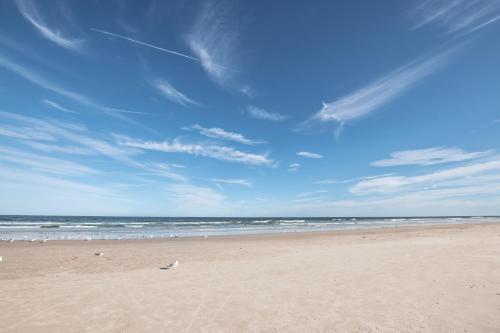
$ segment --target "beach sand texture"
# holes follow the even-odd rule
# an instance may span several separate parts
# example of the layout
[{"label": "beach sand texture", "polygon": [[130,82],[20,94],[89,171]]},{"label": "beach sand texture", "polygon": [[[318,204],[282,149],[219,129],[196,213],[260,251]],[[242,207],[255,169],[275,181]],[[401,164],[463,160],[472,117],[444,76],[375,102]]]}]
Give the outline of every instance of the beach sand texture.
[{"label": "beach sand texture", "polygon": [[[0,255],[4,257],[0,265],[0,332],[500,332],[500,224],[482,224],[392,228],[388,229],[318,233],[154,240],[106,241],[65,241],[0,243]],[[180,265],[167,269],[159,269],[177,260]]]}]

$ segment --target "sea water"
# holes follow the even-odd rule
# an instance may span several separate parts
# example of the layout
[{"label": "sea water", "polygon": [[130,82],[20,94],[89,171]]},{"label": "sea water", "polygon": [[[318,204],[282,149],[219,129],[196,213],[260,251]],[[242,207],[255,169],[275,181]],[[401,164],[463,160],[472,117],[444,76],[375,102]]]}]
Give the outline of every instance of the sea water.
[{"label": "sea water", "polygon": [[500,222],[500,217],[491,216],[487,217],[476,216],[444,217],[309,217],[263,217],[259,218],[239,217],[224,218],[212,217],[120,217],[98,216],[30,216],[0,215],[0,240],[41,240],[45,239],[60,240],[129,239],[184,237],[251,234],[300,232],[344,230],[368,228],[393,227],[428,224],[452,224]]}]

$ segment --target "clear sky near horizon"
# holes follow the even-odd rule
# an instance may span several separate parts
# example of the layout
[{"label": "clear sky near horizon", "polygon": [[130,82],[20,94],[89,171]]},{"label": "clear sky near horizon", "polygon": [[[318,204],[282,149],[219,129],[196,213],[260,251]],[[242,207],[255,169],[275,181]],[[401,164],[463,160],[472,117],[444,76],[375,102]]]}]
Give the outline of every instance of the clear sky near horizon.
[{"label": "clear sky near horizon", "polygon": [[496,0],[352,1],[50,1],[0,1],[0,214],[195,216],[323,216],[500,215],[500,2]]}]

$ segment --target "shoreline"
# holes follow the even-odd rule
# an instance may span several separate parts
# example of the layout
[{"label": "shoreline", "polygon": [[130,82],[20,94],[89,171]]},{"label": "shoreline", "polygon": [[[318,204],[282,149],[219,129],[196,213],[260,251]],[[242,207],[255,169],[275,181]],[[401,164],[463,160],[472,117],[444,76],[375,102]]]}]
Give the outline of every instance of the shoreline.
[{"label": "shoreline", "polygon": [[[189,239],[231,237],[240,237],[276,235],[303,234],[331,233],[346,232],[355,232],[369,230],[381,230],[407,228],[422,228],[442,226],[444,227],[449,226],[476,225],[500,223],[500,218],[494,217],[482,217],[483,220],[478,220],[472,219],[467,222],[461,221],[451,222],[447,222],[436,220],[436,222],[419,222],[385,225],[376,224],[372,225],[366,223],[362,224],[347,225],[331,227],[319,226],[315,228],[304,229],[299,225],[294,229],[279,229],[259,230],[251,229],[247,232],[243,231],[231,233],[230,230],[226,230],[222,229],[218,231],[210,230],[198,230],[196,235],[189,234],[185,235],[179,232],[185,232],[182,230],[166,235],[148,236],[144,235],[140,236],[129,237],[118,234],[114,236],[110,236],[104,232],[98,231],[97,237],[84,237],[68,239],[66,235],[64,238],[53,238],[46,235],[57,234],[53,228],[41,228],[45,231],[37,231],[38,237],[11,238],[2,236],[0,231],[1,238],[0,243],[12,241],[19,242],[43,243],[56,241],[61,242],[68,241],[72,242],[79,241],[106,241],[155,240],[176,239],[180,238],[185,239]],[[60,232],[59,235],[62,235],[69,232]],[[19,230],[18,234],[23,234]]]}]

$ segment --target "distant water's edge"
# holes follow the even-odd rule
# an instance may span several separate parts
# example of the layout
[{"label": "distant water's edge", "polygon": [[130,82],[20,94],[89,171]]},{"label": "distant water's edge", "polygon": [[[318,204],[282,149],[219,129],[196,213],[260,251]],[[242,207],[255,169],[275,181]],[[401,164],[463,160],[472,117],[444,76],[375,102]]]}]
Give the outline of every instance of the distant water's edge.
[{"label": "distant water's edge", "polygon": [[180,237],[253,234],[345,230],[415,225],[434,224],[452,224],[500,222],[500,216],[457,216],[435,217],[302,217],[237,218],[199,217],[116,217],[94,216],[38,216],[16,215],[0,215],[0,240],[25,240],[29,241],[44,240],[134,239],[153,238]]}]

